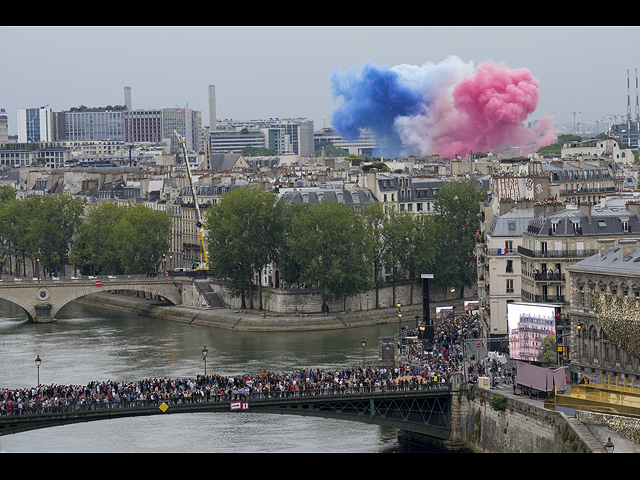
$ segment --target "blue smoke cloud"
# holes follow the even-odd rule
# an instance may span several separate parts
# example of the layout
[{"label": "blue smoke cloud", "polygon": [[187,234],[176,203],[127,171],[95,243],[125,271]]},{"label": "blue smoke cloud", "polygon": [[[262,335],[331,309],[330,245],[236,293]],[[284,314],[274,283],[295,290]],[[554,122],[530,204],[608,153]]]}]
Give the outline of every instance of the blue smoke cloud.
[{"label": "blue smoke cloud", "polygon": [[421,93],[407,86],[402,80],[401,76],[387,65],[377,66],[368,60],[361,68],[354,67],[342,72],[338,68],[334,68],[329,75],[333,99],[343,104],[332,113],[331,126],[344,138],[350,140],[358,138],[361,129],[369,129],[386,147],[382,153],[396,154],[402,150],[402,140],[394,124],[395,118],[403,116],[413,116],[421,112],[424,106]]}]

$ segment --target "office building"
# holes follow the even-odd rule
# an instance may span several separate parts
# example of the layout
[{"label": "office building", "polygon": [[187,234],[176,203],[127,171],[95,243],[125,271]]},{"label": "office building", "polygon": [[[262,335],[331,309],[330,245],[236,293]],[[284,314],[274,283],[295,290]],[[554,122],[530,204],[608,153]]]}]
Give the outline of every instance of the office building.
[{"label": "office building", "polygon": [[8,143],[8,118],[6,112],[4,108],[0,108],[0,144]]},{"label": "office building", "polygon": [[18,143],[48,142],[53,141],[52,111],[48,108],[31,108],[27,109],[18,109],[17,113],[18,135]]},{"label": "office building", "polygon": [[123,112],[123,130],[125,143],[158,143],[162,141],[163,135],[163,117],[162,110],[158,109],[146,110],[130,110]]},{"label": "office building", "polygon": [[87,141],[124,140],[123,127],[123,111],[119,110],[86,110],[84,111],[69,111],[65,112],[66,134],[66,140],[71,141]]},{"label": "office building", "polygon": [[171,139],[171,151],[178,151],[180,147],[178,140],[174,133],[174,131],[186,139],[185,145],[188,152],[199,152],[203,149],[202,140],[202,117],[201,112],[185,107],[176,107],[174,108],[166,108],[162,109],[163,131],[162,138]]}]

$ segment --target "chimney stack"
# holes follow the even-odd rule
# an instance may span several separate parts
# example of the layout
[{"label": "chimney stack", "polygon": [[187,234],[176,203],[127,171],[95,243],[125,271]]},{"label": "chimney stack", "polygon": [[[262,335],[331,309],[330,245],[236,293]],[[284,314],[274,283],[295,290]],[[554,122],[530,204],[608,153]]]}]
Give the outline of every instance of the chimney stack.
[{"label": "chimney stack", "polygon": [[621,248],[621,259],[633,253],[636,249],[638,245],[638,238],[631,238],[629,239],[622,239],[618,242]]},{"label": "chimney stack", "polygon": [[584,202],[586,203],[580,203],[579,206],[579,210],[584,213],[587,217],[587,218],[590,224],[591,222],[591,211],[592,205],[589,203]]},{"label": "chimney stack", "polygon": [[612,249],[615,243],[615,239],[599,239],[598,241],[599,257],[601,257],[606,253]]}]

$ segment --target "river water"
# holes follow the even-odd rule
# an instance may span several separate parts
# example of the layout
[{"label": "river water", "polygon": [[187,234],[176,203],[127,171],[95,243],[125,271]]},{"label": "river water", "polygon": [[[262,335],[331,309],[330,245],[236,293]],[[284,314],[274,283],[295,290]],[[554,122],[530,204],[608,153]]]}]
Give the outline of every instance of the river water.
[{"label": "river water", "polygon": [[[42,360],[38,375],[42,384],[85,384],[93,380],[134,381],[151,377],[191,378],[204,373],[203,346],[209,350],[206,363],[207,374],[231,375],[266,371],[287,372],[302,368],[340,369],[361,364],[363,360],[362,337],[367,341],[363,357],[367,364],[376,365],[378,337],[397,333],[397,324],[382,325],[329,331],[291,332],[241,332],[144,317],[72,302],[59,311],[52,323],[40,324],[28,322],[22,308],[0,299],[0,386],[8,389],[30,387],[37,384],[38,371],[34,361],[38,354]],[[77,452],[203,453],[208,452],[336,452],[396,453],[422,451],[398,441],[396,429],[347,421],[286,415],[263,415],[246,412],[182,414],[119,419],[53,427],[0,437],[0,452],[46,453]]]}]

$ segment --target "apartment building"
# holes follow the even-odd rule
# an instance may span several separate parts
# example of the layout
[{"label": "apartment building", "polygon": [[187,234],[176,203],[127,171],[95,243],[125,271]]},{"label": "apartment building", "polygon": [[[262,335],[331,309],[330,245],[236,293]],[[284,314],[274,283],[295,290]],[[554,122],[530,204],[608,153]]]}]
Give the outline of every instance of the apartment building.
[{"label": "apartment building", "polygon": [[586,376],[593,382],[599,381],[601,375],[612,380],[617,377],[621,385],[631,386],[632,381],[637,388],[640,377],[640,346],[637,333],[638,303],[640,299],[640,246],[637,238],[615,240],[611,238],[598,240],[597,253],[566,268],[571,278],[570,309],[572,347],[571,368],[574,381]]},{"label": "apartment building", "polygon": [[613,166],[610,159],[593,159],[589,161],[559,161],[542,164],[542,173],[548,175],[551,182],[557,185],[557,201],[561,203],[570,203],[576,205],[582,203],[598,204],[602,197],[624,189],[623,182],[617,181],[613,172]]},{"label": "apartment building", "polygon": [[428,213],[433,213],[435,198],[442,184],[447,180],[443,178],[417,177],[404,173],[376,172],[366,172],[362,174],[363,180],[362,186],[371,190],[379,202],[397,204],[399,212]]},{"label": "apartment building", "polygon": [[534,208],[528,208],[526,203],[520,201],[520,208],[516,206],[505,212],[493,217],[493,221],[485,234],[484,242],[478,244],[477,256],[478,260],[478,298],[483,310],[486,331],[491,335],[508,335],[508,303],[521,301],[521,258],[518,250],[522,242],[522,235],[534,217]]}]

